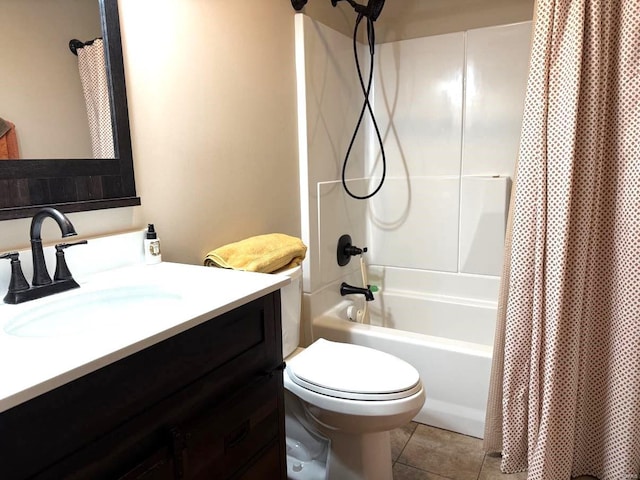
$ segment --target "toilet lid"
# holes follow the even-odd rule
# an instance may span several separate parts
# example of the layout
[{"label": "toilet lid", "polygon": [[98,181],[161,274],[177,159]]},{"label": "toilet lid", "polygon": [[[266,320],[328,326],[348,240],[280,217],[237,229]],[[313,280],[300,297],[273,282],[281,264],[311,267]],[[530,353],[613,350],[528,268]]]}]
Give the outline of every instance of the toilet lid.
[{"label": "toilet lid", "polygon": [[288,361],[287,368],[291,380],[301,386],[315,392],[341,398],[363,400],[390,400],[409,397],[422,389],[418,371],[406,362],[392,355],[367,347],[319,339],[295,357]]}]

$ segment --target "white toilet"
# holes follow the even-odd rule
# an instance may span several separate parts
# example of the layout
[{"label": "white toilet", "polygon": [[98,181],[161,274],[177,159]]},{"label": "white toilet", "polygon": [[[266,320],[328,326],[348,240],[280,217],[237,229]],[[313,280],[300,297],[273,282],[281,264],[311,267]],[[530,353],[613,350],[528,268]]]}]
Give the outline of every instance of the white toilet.
[{"label": "white toilet", "polygon": [[425,392],[416,369],[406,362],[386,353],[365,347],[319,339],[305,349],[299,349],[299,340],[302,286],[301,267],[284,272],[293,281],[282,290],[283,355],[287,366],[284,372],[288,479],[321,480],[392,480],[392,468],[389,431],[409,422],[424,405]]}]

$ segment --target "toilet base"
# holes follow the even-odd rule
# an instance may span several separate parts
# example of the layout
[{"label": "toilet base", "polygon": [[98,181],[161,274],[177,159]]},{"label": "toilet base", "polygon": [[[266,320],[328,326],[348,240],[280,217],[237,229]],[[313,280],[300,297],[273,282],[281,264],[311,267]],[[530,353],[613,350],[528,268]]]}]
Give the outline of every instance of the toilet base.
[{"label": "toilet base", "polygon": [[287,442],[287,458],[288,480],[392,480],[392,463],[389,431],[361,433],[340,430],[319,422],[295,395],[285,389],[285,403]]},{"label": "toilet base", "polygon": [[327,480],[393,480],[390,440],[390,435],[388,431],[356,435],[334,431],[330,435],[331,439],[329,455],[327,466]]}]

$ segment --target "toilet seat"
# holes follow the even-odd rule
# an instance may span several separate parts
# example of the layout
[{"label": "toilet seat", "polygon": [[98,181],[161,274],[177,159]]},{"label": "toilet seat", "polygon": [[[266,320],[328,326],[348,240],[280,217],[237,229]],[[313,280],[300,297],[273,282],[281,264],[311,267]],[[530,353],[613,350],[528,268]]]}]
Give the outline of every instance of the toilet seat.
[{"label": "toilet seat", "polygon": [[287,371],[292,382],[301,387],[319,394],[347,400],[384,401],[403,399],[414,395],[422,390],[419,374],[415,368],[406,362],[390,354],[362,346],[328,341],[324,339],[320,339],[287,362]]}]

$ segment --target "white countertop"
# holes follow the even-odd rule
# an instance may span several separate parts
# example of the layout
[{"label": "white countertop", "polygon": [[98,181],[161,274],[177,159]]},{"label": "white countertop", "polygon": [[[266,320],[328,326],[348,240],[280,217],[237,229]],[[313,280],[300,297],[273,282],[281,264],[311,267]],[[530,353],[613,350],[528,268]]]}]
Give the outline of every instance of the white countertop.
[{"label": "white countertop", "polygon": [[[287,285],[291,280],[286,276],[261,274],[163,262],[156,265],[134,265],[86,276],[79,281],[81,288],[17,305],[0,304],[0,412],[6,410],[186,330]],[[144,313],[136,312],[129,318],[115,318],[113,328],[87,329],[81,332],[39,337],[23,337],[6,333],[5,328],[17,314],[48,308],[54,301],[60,306],[65,299],[72,303],[73,297],[114,287],[132,287],[152,284],[176,295],[174,301],[145,303]],[[90,325],[91,317],[85,320]]]}]

